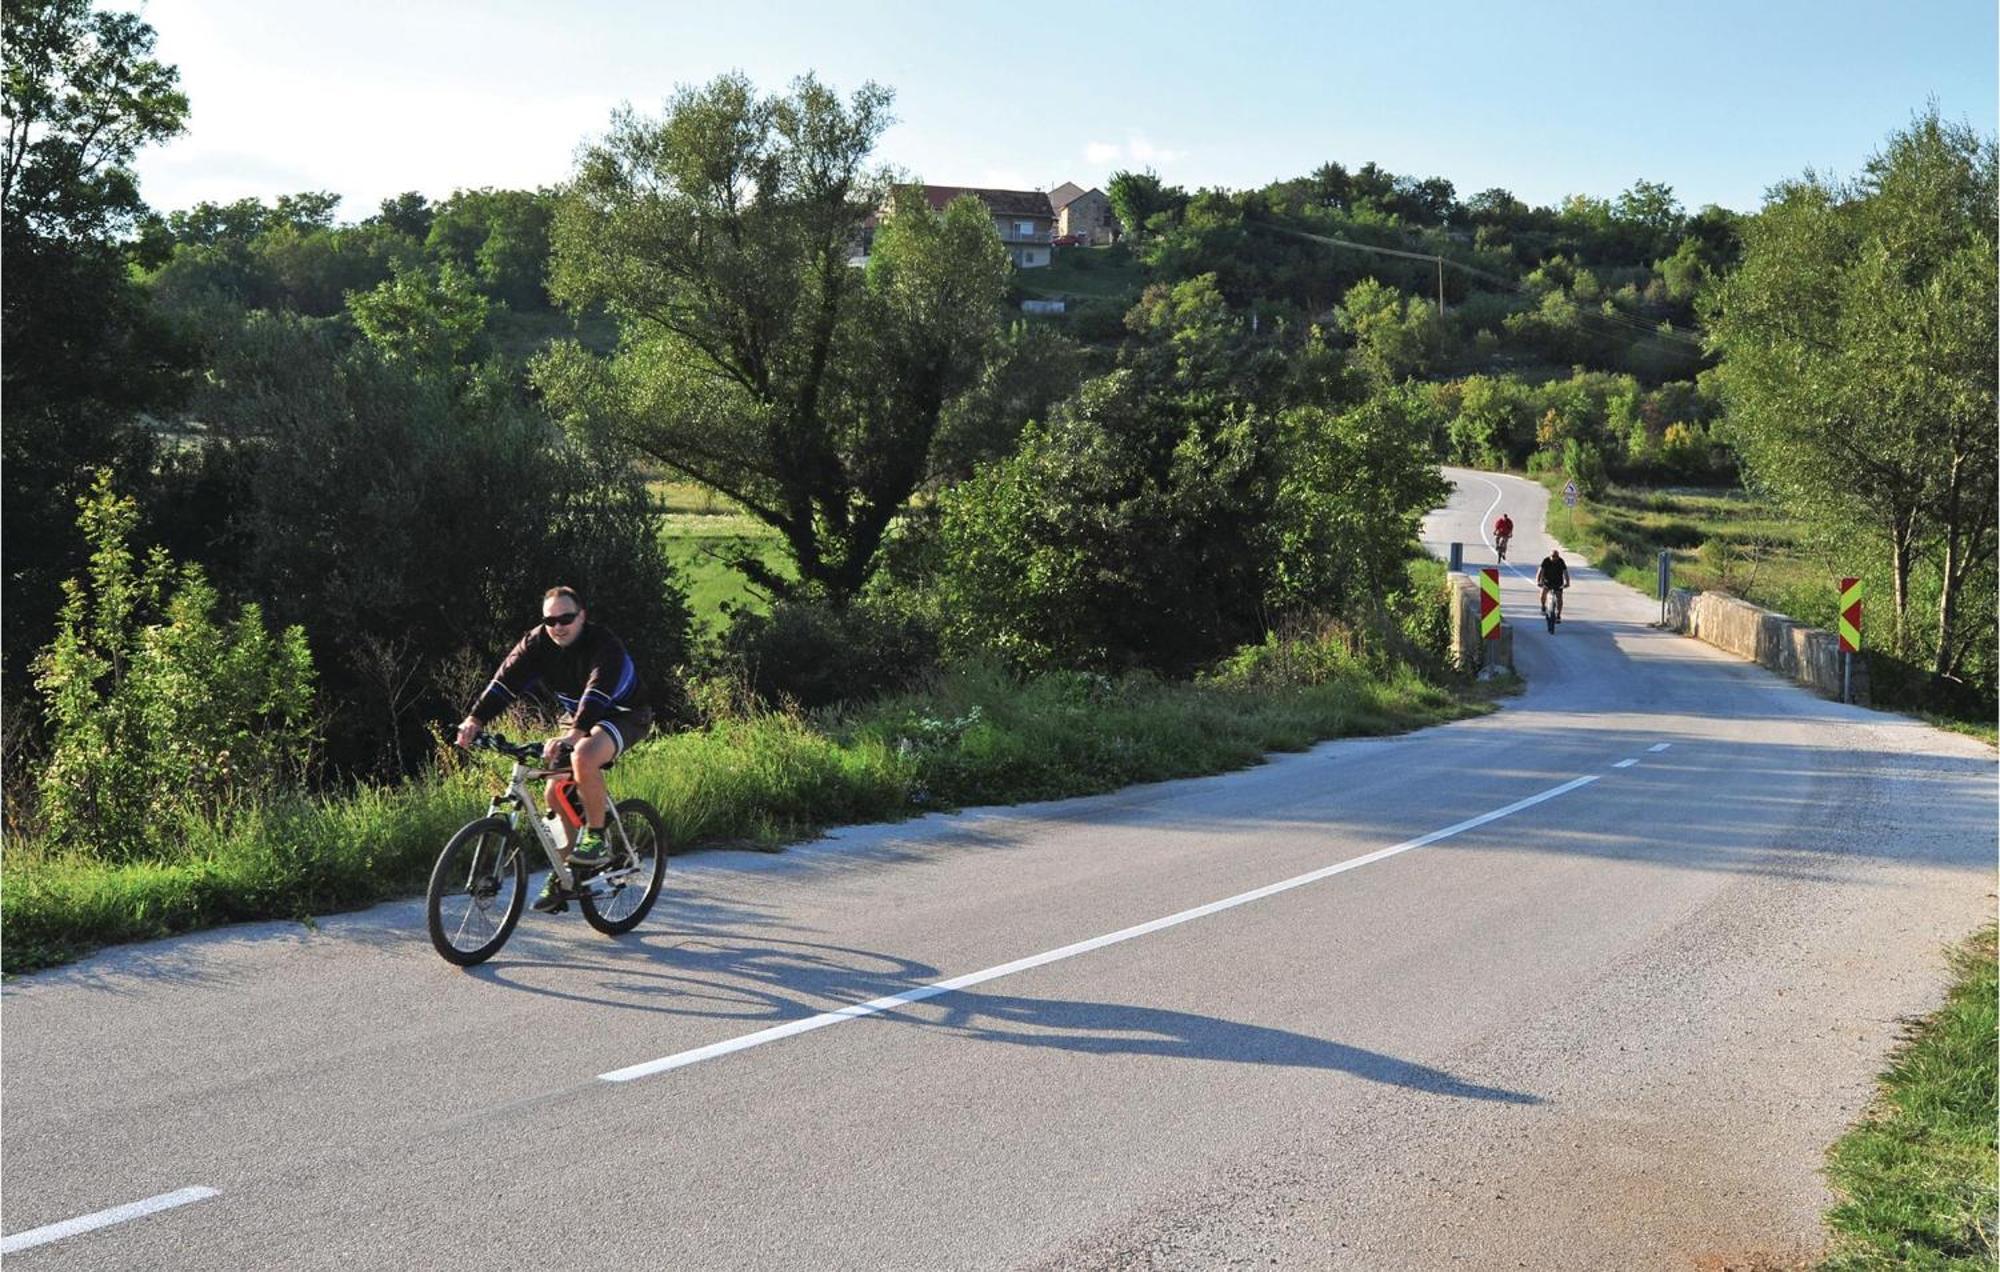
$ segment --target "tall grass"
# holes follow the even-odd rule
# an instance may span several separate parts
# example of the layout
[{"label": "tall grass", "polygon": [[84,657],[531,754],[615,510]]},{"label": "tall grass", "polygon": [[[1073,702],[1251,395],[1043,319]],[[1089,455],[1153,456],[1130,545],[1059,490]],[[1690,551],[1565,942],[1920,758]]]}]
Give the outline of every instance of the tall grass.
[{"label": "tall grass", "polygon": [[[1321,738],[1404,730],[1482,710],[1401,665],[1373,665],[1341,646],[1303,659],[1320,670],[1308,677],[1263,674],[1255,654],[1200,684],[1058,672],[1022,682],[995,668],[972,664],[943,673],[923,688],[840,715],[756,714],[643,744],[619,762],[610,779],[614,794],[644,797],[660,809],[675,848],[718,843],[776,845],[828,825],[901,817],[936,808],[1082,795],[1138,782],[1219,772],[1253,763],[1268,750],[1298,750]],[[17,836],[0,865],[0,964],[13,973],[64,961],[99,946],[259,918],[302,918],[421,891],[438,848],[458,825],[481,812],[497,771],[449,760],[425,777],[389,788],[366,787],[336,798],[293,798],[183,828],[181,850],[170,860],[120,865],[49,853]]]}]

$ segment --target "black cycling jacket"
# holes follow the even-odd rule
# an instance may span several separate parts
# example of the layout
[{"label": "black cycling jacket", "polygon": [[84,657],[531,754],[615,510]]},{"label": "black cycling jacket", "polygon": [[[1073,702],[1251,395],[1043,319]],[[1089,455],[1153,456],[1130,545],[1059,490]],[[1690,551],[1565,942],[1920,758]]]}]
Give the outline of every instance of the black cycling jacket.
[{"label": "black cycling jacket", "polygon": [[1566,588],[1569,582],[1566,563],[1561,559],[1547,558],[1538,567],[1537,578],[1539,585],[1556,588]]},{"label": "black cycling jacket", "polygon": [[643,704],[645,688],[633,662],[619,638],[607,628],[586,620],[584,629],[568,647],[558,646],[540,623],[523,635],[502,661],[497,672],[475,702],[469,714],[483,726],[502,712],[509,703],[538,684],[544,682],[560,703],[575,729],[586,732],[602,720]]}]

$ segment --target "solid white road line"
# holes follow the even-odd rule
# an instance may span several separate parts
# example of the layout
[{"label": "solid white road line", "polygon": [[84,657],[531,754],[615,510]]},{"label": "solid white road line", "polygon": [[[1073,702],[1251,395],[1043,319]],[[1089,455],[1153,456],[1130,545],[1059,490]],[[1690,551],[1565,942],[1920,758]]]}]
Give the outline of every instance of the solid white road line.
[{"label": "solid white road line", "polygon": [[0,1239],[0,1254],[9,1254],[180,1206],[218,1196],[216,1189],[197,1186],[184,1188],[154,1197],[18,1233]]},{"label": "solid white road line", "polygon": [[1620,769],[1628,768],[1635,765],[1639,762],[1637,758],[1629,758],[1616,763],[1612,767]]},{"label": "solid white road line", "polygon": [[606,1082],[625,1082],[677,1069],[846,1021],[882,1014],[899,1007],[1100,949],[1278,894],[1456,836],[1563,795],[1598,780],[1598,774],[1577,778],[1500,808],[1410,840],[1260,888],[1097,937],[965,975],[919,987],[598,1075]]},{"label": "solid white road line", "polygon": [[[1494,548],[1497,556],[1497,550],[1488,531],[1489,519],[1504,497],[1504,493],[1498,485],[1491,480],[1473,473],[1474,478],[1494,491],[1495,497],[1493,502],[1482,516],[1479,531],[1482,543],[1489,548]],[[1532,576],[1513,563],[1508,561],[1505,566],[1517,577],[1532,581]]]}]

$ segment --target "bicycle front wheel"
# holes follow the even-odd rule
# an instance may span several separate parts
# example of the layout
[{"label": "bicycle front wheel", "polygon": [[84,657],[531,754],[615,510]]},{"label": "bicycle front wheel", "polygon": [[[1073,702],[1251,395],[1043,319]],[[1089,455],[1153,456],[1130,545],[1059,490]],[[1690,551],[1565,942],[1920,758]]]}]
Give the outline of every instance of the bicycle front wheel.
[{"label": "bicycle front wheel", "polygon": [[606,869],[591,879],[578,901],[584,917],[596,930],[612,936],[629,932],[645,918],[657,899],[662,885],[668,856],[664,826],[659,814],[643,800],[627,799],[616,802],[616,816],[607,824],[607,840],[614,856]]},{"label": "bicycle front wheel", "polygon": [[451,837],[435,864],[426,895],[427,922],[432,943],[441,956],[457,966],[470,966],[487,960],[505,943],[519,920],[525,903],[528,874],[526,856],[508,820],[496,814],[467,824]]}]

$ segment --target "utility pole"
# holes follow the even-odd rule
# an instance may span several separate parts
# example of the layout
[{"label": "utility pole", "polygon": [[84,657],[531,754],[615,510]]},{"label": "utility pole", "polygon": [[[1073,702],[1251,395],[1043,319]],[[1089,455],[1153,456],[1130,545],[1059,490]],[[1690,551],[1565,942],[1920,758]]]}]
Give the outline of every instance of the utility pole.
[{"label": "utility pole", "polygon": [[1439,317],[1443,316],[1445,307],[1444,294],[1443,261],[1441,256],[1435,258],[1437,274],[1437,303]]}]

